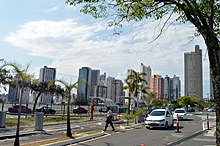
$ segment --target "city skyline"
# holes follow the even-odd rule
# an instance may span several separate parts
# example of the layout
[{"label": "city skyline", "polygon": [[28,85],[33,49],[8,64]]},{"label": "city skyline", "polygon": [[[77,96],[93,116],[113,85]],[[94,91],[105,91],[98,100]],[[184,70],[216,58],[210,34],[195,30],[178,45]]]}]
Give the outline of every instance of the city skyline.
[{"label": "city skyline", "polygon": [[79,7],[71,7],[67,5],[62,1],[54,0],[52,4],[50,0],[41,0],[37,1],[25,1],[19,2],[5,1],[0,7],[0,17],[3,21],[1,25],[0,44],[1,52],[0,59],[3,58],[8,62],[15,61],[24,65],[31,62],[31,69],[38,78],[39,69],[45,66],[57,68],[57,78],[65,78],[73,82],[77,80],[79,67],[88,66],[95,69],[100,69],[101,73],[106,72],[108,76],[115,77],[124,81],[127,70],[131,68],[138,71],[141,63],[151,66],[152,70],[152,74],[159,74],[163,76],[167,75],[171,77],[175,75],[179,76],[182,83],[181,91],[184,92],[183,85],[184,78],[183,61],[184,52],[189,52],[193,50],[195,45],[199,45],[203,53],[203,64],[204,98],[209,90],[208,56],[206,53],[206,47],[201,37],[191,40],[196,29],[189,23],[184,24],[174,23],[165,30],[157,40],[153,41],[159,33],[163,20],[159,26],[159,21],[147,20],[128,24],[124,23],[123,29],[119,29],[120,35],[114,35],[114,29],[107,26],[108,19],[95,19],[87,15],[79,13]]}]

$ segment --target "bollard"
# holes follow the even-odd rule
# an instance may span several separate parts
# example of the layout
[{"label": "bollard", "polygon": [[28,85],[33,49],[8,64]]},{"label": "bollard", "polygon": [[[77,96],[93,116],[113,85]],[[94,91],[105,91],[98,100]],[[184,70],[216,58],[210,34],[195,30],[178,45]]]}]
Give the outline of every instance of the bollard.
[{"label": "bollard", "polygon": [[210,130],[209,126],[209,122],[208,113],[207,114],[207,130]]},{"label": "bollard", "polygon": [[42,112],[36,112],[36,116],[35,125],[35,130],[38,131],[43,131],[43,125],[44,113]]},{"label": "bollard", "polygon": [[176,128],[176,133],[180,133],[179,126],[178,113],[177,115]]},{"label": "bollard", "polygon": [[6,114],[6,112],[2,111],[0,111],[0,128],[5,128]]}]

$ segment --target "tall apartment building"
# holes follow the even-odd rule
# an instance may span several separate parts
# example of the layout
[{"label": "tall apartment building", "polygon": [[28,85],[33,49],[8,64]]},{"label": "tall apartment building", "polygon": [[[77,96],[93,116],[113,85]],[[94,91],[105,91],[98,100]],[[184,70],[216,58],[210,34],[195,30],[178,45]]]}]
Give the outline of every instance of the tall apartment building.
[{"label": "tall apartment building", "polygon": [[170,87],[171,90],[170,91],[171,95],[170,93],[170,98],[171,100],[175,100],[181,96],[181,82],[179,78],[179,76],[178,78],[175,74],[173,78],[171,78]]},{"label": "tall apartment building", "polygon": [[[47,81],[55,80],[56,78],[56,68],[50,68],[46,66],[43,67],[45,68],[41,68],[40,71],[39,78],[39,82],[49,82]],[[53,101],[53,95],[49,92],[45,93],[44,92],[41,96],[40,101],[40,103],[47,104],[51,104]]]},{"label": "tall apartment building", "polygon": [[79,69],[78,85],[77,96],[82,99],[88,101],[89,99],[90,93],[91,81],[92,69],[88,67],[83,67]]},{"label": "tall apartment building", "polygon": [[[21,98],[21,86],[17,86],[15,87],[10,85],[9,87],[8,100],[9,103],[17,103],[15,104],[19,103],[20,98],[22,101],[20,101],[24,104],[28,104],[29,102],[29,97],[30,99],[29,92],[30,94],[30,89],[29,87],[25,87],[23,90],[22,99]],[[19,79],[19,76],[17,75],[16,74],[15,78]]]},{"label": "tall apartment building", "polygon": [[107,90],[107,98],[112,99],[112,89],[113,91],[112,86],[113,79],[114,80],[116,79],[113,77],[109,77],[111,76],[107,77],[107,84],[106,82]]},{"label": "tall apartment building", "polygon": [[168,101],[172,100],[170,99],[171,91],[170,93],[171,89],[170,84],[171,86],[170,82],[170,78],[167,74],[164,78],[164,98],[168,100]]},{"label": "tall apartment building", "polygon": [[100,70],[92,70],[91,73],[91,83],[90,92],[90,96],[94,97],[96,89],[96,88],[100,83]]},{"label": "tall apartment building", "polygon": [[[143,79],[148,83],[143,82],[142,84],[144,89],[145,88],[147,93],[150,93],[150,87],[151,81],[150,83],[151,77],[151,68],[152,67],[148,66],[149,67],[145,66],[142,62],[140,68],[140,73],[145,75],[143,75]],[[142,95],[138,95],[141,97],[147,97],[147,94],[146,93]]]},{"label": "tall apartment building", "polygon": [[124,96],[123,89],[123,82],[121,80],[117,79],[113,78],[115,77],[110,77],[110,75],[107,79],[107,98],[108,98],[112,100],[116,103],[119,103],[119,98],[120,96]]},{"label": "tall apartment building", "polygon": [[184,91],[186,96],[192,96],[196,98],[197,99],[202,99],[203,97],[203,89],[202,66],[202,51],[199,47],[199,45],[196,45],[195,48],[195,52],[190,52],[184,53],[184,87],[185,91]]},{"label": "tall apartment building", "polygon": [[100,76],[100,85],[106,86],[106,73],[105,73],[101,75]]},{"label": "tall apartment building", "polygon": [[150,91],[154,93],[155,94],[155,98],[159,100],[163,99],[164,97],[164,80],[161,75],[155,75],[151,77],[151,84]]},{"label": "tall apartment building", "polygon": [[103,85],[99,84],[101,85],[97,85],[95,88],[95,93],[94,97],[100,97],[104,99],[108,98],[107,97],[107,87]]},{"label": "tall apartment building", "polygon": [[164,98],[168,100],[168,101],[175,100],[181,96],[181,82],[179,78],[179,76],[178,78],[175,74],[173,78],[170,78],[167,74],[164,79]]}]

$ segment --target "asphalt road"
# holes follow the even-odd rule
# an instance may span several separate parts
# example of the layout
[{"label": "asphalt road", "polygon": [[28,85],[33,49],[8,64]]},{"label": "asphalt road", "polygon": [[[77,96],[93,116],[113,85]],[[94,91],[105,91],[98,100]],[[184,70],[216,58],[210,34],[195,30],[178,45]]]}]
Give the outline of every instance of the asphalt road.
[{"label": "asphalt road", "polygon": [[[152,129],[150,130],[145,128],[145,126],[139,126],[135,128],[127,129],[122,129],[118,127],[116,128],[116,132],[112,132],[110,126],[107,132],[108,135],[87,141],[80,143],[74,145],[83,146],[139,146],[140,144],[144,144],[147,146],[157,146],[172,145],[173,142],[177,141],[182,138],[189,135],[202,130],[206,116],[205,114],[201,115],[189,115],[187,121],[180,121],[180,133],[176,133],[176,127],[171,128],[167,129]],[[49,139],[58,137],[63,136],[63,132],[65,132],[66,124],[62,124],[58,125],[44,127],[45,131],[48,131],[47,134],[41,134],[33,135],[22,137],[20,137],[20,144],[25,143],[32,142],[45,139]],[[180,146],[200,146],[215,145],[215,137],[211,136],[208,134],[201,134],[188,139],[177,144]],[[91,123],[91,122],[77,122],[72,124],[72,131],[78,132],[78,133],[96,129],[100,129],[100,130],[104,128],[104,121],[100,122],[95,121]],[[13,145],[14,138],[10,139],[0,140],[0,146],[9,146]],[[213,117],[211,114],[210,119],[214,119]],[[53,132],[57,130],[59,132]]]},{"label": "asphalt road", "polygon": [[[146,146],[157,146],[172,145],[176,145],[172,143],[186,136],[202,130],[203,126],[202,125],[202,119],[200,116],[190,115],[192,116],[188,116],[188,120],[186,121],[180,121],[180,133],[176,133],[176,131],[175,127],[167,129],[150,129],[152,130],[147,129],[143,126],[137,128],[126,130],[118,130],[114,133],[109,131],[107,136],[81,143],[82,144],[77,144],[75,145],[84,146],[141,146],[139,145],[143,144]],[[187,139],[179,144],[177,145],[183,146],[199,146],[206,145],[210,144],[210,145],[214,144],[214,140],[213,142],[214,137],[211,137],[211,139],[204,141],[205,137],[207,140],[208,138],[202,134],[197,136]],[[203,141],[200,140],[203,139]]]}]

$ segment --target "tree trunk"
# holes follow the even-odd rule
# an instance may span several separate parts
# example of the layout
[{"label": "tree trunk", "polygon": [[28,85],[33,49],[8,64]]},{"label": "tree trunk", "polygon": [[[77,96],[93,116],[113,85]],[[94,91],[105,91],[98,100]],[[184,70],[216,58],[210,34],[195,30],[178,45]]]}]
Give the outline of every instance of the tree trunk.
[{"label": "tree trunk", "polygon": [[20,146],[19,137],[20,123],[21,114],[22,106],[21,108],[22,104],[22,99],[23,91],[23,87],[22,85],[21,90],[19,102],[19,106],[18,119],[17,124],[16,135],[14,143],[14,146]]},{"label": "tree trunk", "polygon": [[218,40],[216,36],[212,35],[211,36],[211,32],[210,34],[206,35],[205,40],[205,42],[207,46],[209,58],[210,64],[210,71],[212,83],[212,85],[214,96],[215,105],[216,113],[216,145],[219,146],[220,146],[220,45]]},{"label": "tree trunk", "polygon": [[66,135],[67,137],[71,137],[72,138],[71,128],[70,121],[70,101],[71,97],[68,97],[67,110],[67,131]]},{"label": "tree trunk", "polygon": [[32,113],[34,114],[35,112],[37,102],[41,94],[41,92],[39,92],[35,100]]}]

